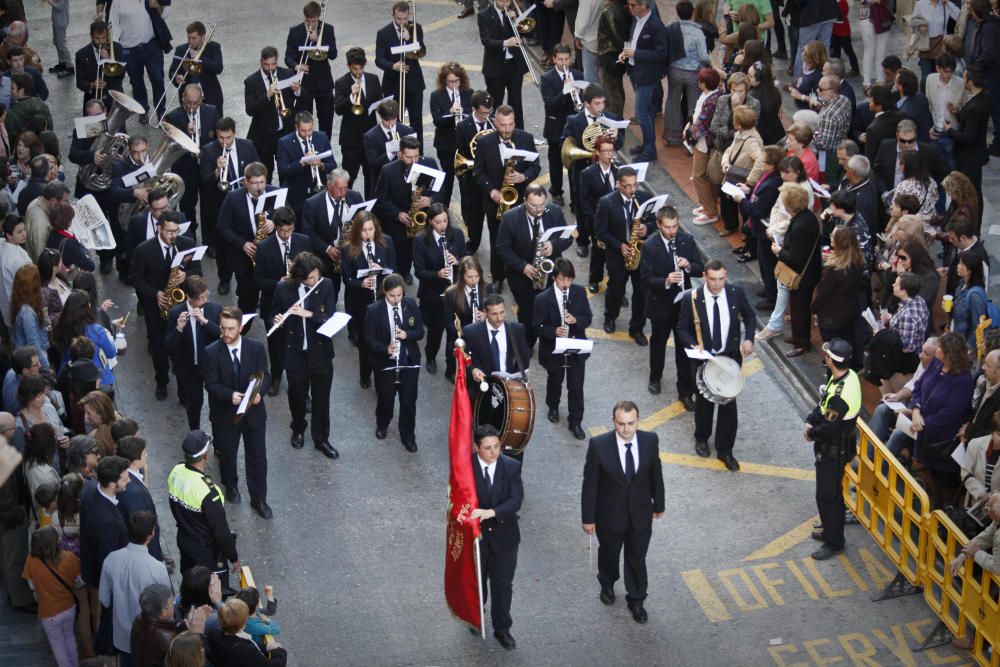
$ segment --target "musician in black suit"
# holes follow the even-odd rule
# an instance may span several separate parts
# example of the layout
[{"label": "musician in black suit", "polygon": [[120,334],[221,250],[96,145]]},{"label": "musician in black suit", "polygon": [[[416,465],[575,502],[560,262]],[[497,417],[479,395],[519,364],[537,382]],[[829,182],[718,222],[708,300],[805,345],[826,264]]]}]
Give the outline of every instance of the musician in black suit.
[{"label": "musician in black suit", "polygon": [[[179,45],[174,49],[174,57],[169,68],[170,78],[178,87],[178,96],[182,100],[187,84],[198,84],[202,87],[205,103],[214,106],[220,116],[222,116],[224,99],[219,77],[223,70],[223,58],[221,45],[215,41],[206,41],[206,26],[200,21],[194,21],[186,26],[187,43]],[[196,73],[189,69],[191,60],[197,54],[199,63],[193,66],[197,69],[200,66],[200,72]]]},{"label": "musician in black suit", "polygon": [[515,207],[505,213],[501,221],[498,237],[494,247],[505,267],[511,291],[518,306],[518,321],[524,325],[529,347],[533,347],[536,339],[536,333],[532,318],[534,310],[534,298],[548,283],[549,279],[535,263],[545,260],[555,261],[571,243],[570,238],[562,239],[559,233],[554,234],[539,247],[540,239],[546,230],[567,225],[560,207],[546,205],[546,193],[543,186],[532,184],[525,191],[524,204]]},{"label": "musician in black suit", "polygon": [[[108,25],[101,20],[90,23],[90,43],[77,51],[74,58],[75,66],[75,87],[83,93],[84,112],[86,115],[86,105],[88,101],[97,98],[101,99],[108,108],[113,101],[108,93],[111,89],[122,93],[125,70],[123,66],[120,75],[108,77],[106,71],[102,77],[99,73],[98,61],[110,58],[110,52],[108,48]],[[121,58],[121,45],[115,41],[114,46],[116,59]],[[97,90],[98,78],[104,83],[101,91]]]},{"label": "musician in black suit", "polygon": [[[614,141],[611,137],[604,136],[597,139],[594,150],[595,157],[594,163],[583,169],[580,173],[577,208],[578,235],[582,227],[586,229],[591,241],[588,289],[591,294],[598,293],[598,284],[604,279],[605,267],[605,248],[603,243],[594,232],[594,220],[600,199],[615,191],[618,167],[612,164],[617,154]],[[577,254],[581,254],[579,245]]]},{"label": "musician in black suit", "polygon": [[510,14],[511,0],[494,0],[493,6],[479,13],[477,17],[479,36],[484,49],[482,71],[489,93],[497,105],[505,103],[513,108],[516,118],[516,128],[523,129],[524,123],[521,94],[523,77],[529,70],[519,43],[519,35],[513,25]]},{"label": "musician in black suit", "polygon": [[[349,72],[334,82],[334,108],[336,113],[342,117],[339,135],[339,144],[341,148],[341,165],[350,175],[349,187],[353,187],[359,168],[363,174],[366,186],[375,179],[370,175],[364,151],[363,135],[376,124],[375,116],[368,111],[368,106],[382,98],[382,91],[378,76],[363,71],[367,61],[364,50],[359,47],[352,47],[345,53]],[[356,113],[355,101],[360,109],[360,113]]]},{"label": "musician in black suit", "polygon": [[[633,251],[629,244],[638,211],[642,204],[652,196],[648,193],[638,189],[637,174],[634,168],[624,167],[617,171],[617,191],[600,198],[594,220],[594,230],[597,236],[606,246],[605,259],[609,278],[605,300],[604,329],[607,333],[613,333],[616,328],[615,320],[620,312],[627,282],[632,281],[631,317],[629,323],[629,335],[641,346],[647,345],[648,341],[643,332],[645,320],[645,301],[642,283],[638,267],[631,271],[626,268],[626,255],[630,255]],[[644,220],[637,225],[638,239],[645,239],[650,230],[650,225]]]},{"label": "musician in black suit", "polygon": [[[241,336],[243,312],[231,306],[223,309],[220,318],[220,339],[209,345],[204,352],[203,372],[209,399],[210,418],[216,450],[219,454],[219,466],[221,479],[226,489],[226,498],[235,505],[241,501],[238,483],[237,455],[241,436],[244,444],[245,472],[252,508],[264,519],[272,519],[273,513],[267,502],[267,471],[266,438],[267,414],[263,398],[269,387],[270,379],[267,367],[267,353],[262,343]],[[245,412],[237,421],[237,411],[254,374],[261,378],[255,396],[250,400]]]},{"label": "musician in black suit", "polygon": [[471,114],[461,121],[456,128],[456,152],[452,163],[460,153],[469,166],[463,175],[458,176],[462,219],[468,232],[468,252],[474,255],[481,243],[484,216],[483,203],[483,196],[478,187],[472,167],[474,160],[470,145],[474,137],[480,132],[493,130],[493,125],[490,118],[493,107],[492,99],[488,92],[479,90],[473,93],[470,99]]},{"label": "musician in black suit", "polygon": [[958,128],[946,123],[945,132],[954,142],[954,156],[956,168],[970,178],[977,194],[978,212],[977,229],[981,223],[983,214],[982,175],[983,166],[989,162],[990,152],[986,145],[987,128],[990,116],[997,101],[993,100],[990,93],[984,89],[985,82],[983,72],[977,68],[969,68],[964,72],[965,89],[969,95],[956,115],[958,123]]},{"label": "musician in black suit", "polygon": [[[314,131],[313,115],[307,111],[300,111],[295,116],[295,131],[283,137],[278,141],[277,156],[278,171],[280,184],[288,189],[286,203],[299,215],[306,198],[323,190],[325,186],[325,175],[337,167],[328,135],[320,131]],[[330,151],[327,157],[319,159],[311,157]],[[300,162],[304,158],[313,158],[304,163]]]},{"label": "musician in black suit", "polygon": [[523,501],[523,485],[521,479],[521,462],[502,454],[499,433],[492,425],[480,425],[475,428],[473,434],[475,445],[471,463],[476,482],[477,506],[470,514],[470,519],[480,521],[482,540],[479,551],[484,602],[492,595],[490,614],[495,637],[506,650],[516,649],[516,642],[510,633],[511,619],[512,584],[516,566],[520,534],[517,514]]},{"label": "musician in black suit", "polygon": [[[290,28],[287,36],[284,63],[290,69],[304,73],[302,85],[304,91],[299,108],[311,112],[315,101],[315,111],[319,129],[328,137],[332,136],[334,112],[334,86],[330,64],[337,56],[335,33],[333,24],[321,20],[322,8],[318,2],[311,0],[303,7],[304,21]],[[314,47],[318,45],[327,47],[326,53],[318,59],[314,58],[312,51],[300,52],[301,46]]]},{"label": "musician in black suit", "polygon": [[370,199],[375,191],[375,187],[382,169],[387,164],[397,159],[400,137],[415,134],[411,128],[398,122],[399,106],[394,100],[386,100],[377,109],[378,123],[363,134],[362,140],[367,168],[365,175],[365,198]]},{"label": "musician in black suit", "polygon": [[[282,311],[274,304],[273,299],[276,287],[288,273],[290,264],[300,253],[308,251],[311,247],[309,239],[305,234],[295,232],[295,214],[288,206],[275,209],[271,215],[275,230],[274,234],[263,241],[258,247],[253,274],[254,285],[260,292],[260,314],[267,330],[271,329],[274,317]],[[269,396],[276,396],[280,387],[282,374],[285,369],[284,360],[285,341],[284,328],[279,328],[267,338],[270,367],[271,381],[269,389]]]},{"label": "musician in black suit", "polygon": [[626,65],[626,70],[635,90],[635,106],[636,118],[642,132],[642,144],[631,149],[630,153],[640,161],[656,161],[654,118],[656,112],[653,101],[655,91],[665,74],[669,59],[669,40],[667,32],[658,15],[651,12],[651,0],[636,0],[629,8],[633,18],[624,41],[631,48],[624,48],[618,57],[618,62]]},{"label": "musician in black suit", "polygon": [[565,258],[557,258],[552,272],[553,282],[551,287],[538,294],[534,301],[534,314],[533,321],[539,340],[539,363],[547,370],[546,399],[549,421],[557,424],[559,420],[559,408],[563,379],[565,375],[568,398],[568,427],[578,441],[587,437],[581,425],[584,411],[584,397],[585,363],[590,354],[553,354],[556,338],[587,339],[586,330],[592,320],[592,313],[585,288],[574,284],[575,269],[571,261]]},{"label": "musician in black suit", "polygon": [[462,65],[453,60],[442,65],[438,73],[437,88],[430,96],[430,108],[435,128],[434,146],[438,160],[445,175],[445,181],[442,187],[442,202],[448,206],[451,201],[455,174],[454,157],[457,147],[456,137],[459,123],[471,113],[471,100],[472,94],[467,73]]},{"label": "musician in black suit", "polygon": [[679,399],[688,411],[693,411],[695,407],[693,396],[694,389],[690,363],[682,347],[675,343],[678,339],[677,326],[680,310],[676,298],[683,291],[691,288],[691,277],[702,277],[704,268],[693,237],[680,229],[678,212],[671,206],[665,206],[657,212],[656,222],[659,233],[650,235],[643,244],[640,260],[640,273],[646,297],[646,316],[651,320],[649,392],[655,395],[660,393],[667,340],[672,332],[674,336],[676,383]]},{"label": "musician in black suit", "polygon": [[[349,235],[349,243],[342,261],[343,278],[346,286],[345,309],[352,318],[348,324],[349,337],[358,350],[361,387],[366,389],[371,386],[372,369],[367,347],[362,338],[364,318],[369,305],[377,300],[383,277],[384,270],[394,271],[396,260],[394,245],[391,238],[384,235],[378,222],[368,211],[358,211],[352,220]],[[360,271],[375,271],[359,277]]]},{"label": "musician in black suit", "polygon": [[259,298],[258,290],[253,281],[253,263],[258,247],[255,241],[259,232],[265,238],[274,231],[272,220],[265,218],[263,226],[259,226],[255,214],[259,196],[278,188],[267,184],[267,171],[264,164],[252,162],[244,170],[244,186],[228,192],[223,201],[218,216],[218,233],[222,236],[228,255],[229,266],[235,272],[237,283],[237,301],[241,310],[249,313],[256,312]]},{"label": "musician in black suit", "polygon": [[619,579],[619,556],[624,545],[624,576],[627,602],[635,622],[644,623],[649,619],[643,605],[647,594],[647,575],[645,559],[651,536],[653,519],[659,519],[665,511],[664,487],[656,433],[638,430],[639,414],[635,402],[624,400],[616,403],[612,413],[614,431],[590,439],[584,468],[581,498],[583,531],[590,535],[596,534],[598,539],[598,578],[601,588],[600,599],[606,606],[615,602],[614,584]]},{"label": "musician in black suit", "polygon": [[441,200],[441,192],[432,191],[429,183],[417,182],[425,187],[421,197],[414,199],[415,185],[407,182],[413,165],[418,164],[435,170],[439,167],[434,159],[420,156],[420,142],[413,136],[400,138],[400,147],[398,159],[388,164],[381,170],[375,189],[374,199],[376,199],[373,213],[383,223],[394,243],[397,256],[397,271],[408,285],[412,283],[411,271],[413,238],[409,236],[411,227],[415,224],[409,212],[414,208],[426,212],[430,205]]},{"label": "musician in black suit", "polygon": [[490,271],[492,283],[502,283],[506,276],[506,269],[497,252],[497,245],[500,223],[497,213],[502,188],[506,185],[517,190],[518,202],[523,202],[525,189],[540,174],[539,160],[517,160],[512,173],[507,176],[505,162],[501,159],[500,146],[534,152],[534,139],[530,133],[515,128],[515,113],[513,107],[502,105],[497,108],[494,122],[496,131],[478,140],[474,166],[474,178],[483,198],[483,204],[491,239]]},{"label": "musician in black suit", "polygon": [[120,210],[119,204],[126,204],[130,205],[134,203],[148,204],[148,198],[149,188],[144,179],[131,186],[124,186],[124,177],[144,167],[148,160],[148,143],[145,137],[134,133],[128,140],[128,154],[125,158],[115,161],[112,165],[112,178],[107,198],[107,202],[113,217],[112,228],[116,227],[114,223],[119,216]]},{"label": "musician in black suit", "polygon": [[444,293],[442,297],[447,344],[446,365],[445,377],[454,383],[456,365],[454,355],[451,353],[458,335],[456,320],[463,329],[468,326],[483,319],[482,301],[487,294],[487,286],[481,265],[474,255],[468,255],[460,260],[455,272],[455,282]]},{"label": "musician in black suit", "polygon": [[202,241],[208,247],[207,256],[216,258],[220,295],[229,293],[232,272],[224,238],[218,231],[218,221],[221,205],[227,192],[240,187],[246,167],[252,162],[259,162],[259,157],[253,143],[246,139],[236,137],[236,123],[231,117],[223,117],[216,123],[214,140],[202,146],[199,157],[201,175],[200,194],[202,221]]},{"label": "musician in black suit", "polygon": [[[383,282],[383,298],[368,305],[364,320],[364,343],[368,348],[371,366],[375,370],[376,406],[376,439],[385,439],[388,425],[392,418],[396,393],[400,401],[399,431],[402,444],[408,452],[417,452],[414,430],[415,426],[419,368],[421,360],[419,342],[424,335],[424,327],[417,301],[405,295],[405,283],[397,273],[386,277]],[[399,367],[411,368],[385,369]]]},{"label": "musician in black suit", "polygon": [[[408,121],[415,129],[419,142],[423,145],[422,113],[425,84],[419,59],[426,54],[426,46],[424,42],[423,27],[418,23],[409,22],[409,3],[401,0],[394,3],[392,9],[392,22],[378,31],[376,38],[376,66],[383,71],[382,86],[384,94],[393,96],[401,108],[405,108]],[[391,48],[415,42],[419,45],[419,49],[404,56],[391,54]],[[405,100],[399,99],[400,91],[400,72],[402,67],[405,72]]]},{"label": "musician in black suit", "polygon": [[[741,287],[727,283],[727,271],[719,260],[710,260],[704,266],[705,286],[686,292],[679,305],[681,310],[677,327],[675,344],[682,348],[695,348],[731,358],[739,364],[754,351],[755,313]],[[718,406],[718,417],[715,421],[716,429],[715,445],[718,457],[730,471],[739,471],[739,464],[732,454],[738,423],[737,401]],[[695,415],[695,430],[696,452],[699,456],[708,457],[710,453],[707,440],[711,434],[716,405],[699,392],[696,396]],[[692,370],[697,373],[698,365],[706,362],[697,362]],[[741,319],[744,331],[741,336],[740,326]],[[712,298],[711,305],[706,304]]]},{"label": "musician in black suit", "polygon": [[275,289],[273,302],[274,322],[284,333],[284,363],[289,375],[288,400],[292,421],[291,444],[293,448],[303,448],[306,425],[306,407],[307,393],[311,398],[311,435],[316,449],[330,459],[339,458],[339,452],[329,443],[330,425],[330,394],[333,376],[333,359],[335,355],[332,338],[319,333],[318,329],[336,312],[336,297],[329,280],[321,276],[322,262],[316,255],[306,251],[293,258],[287,277],[279,282]]},{"label": "musician in black suit", "polygon": [[[166,290],[171,272],[171,264],[178,253],[182,254],[194,247],[194,243],[190,238],[179,235],[179,214],[167,210],[158,221],[157,236],[140,244],[133,254],[129,276],[137,297],[143,308],[148,343],[154,366],[157,401],[166,399],[169,377],[169,360],[164,341],[167,330],[167,319],[161,316],[161,311],[168,312],[169,298]],[[190,262],[179,267],[179,272],[174,277],[177,284],[181,283],[189,274],[201,274],[200,262]]]},{"label": "musician in black suit", "polygon": [[326,186],[324,190],[310,197],[304,202],[301,217],[301,232],[309,237],[313,253],[320,257],[323,263],[323,275],[331,281],[334,292],[334,302],[338,299],[342,282],[342,256],[341,247],[347,245],[347,237],[345,225],[348,221],[346,216],[351,206],[362,203],[364,199],[361,194],[349,189],[349,174],[343,169],[334,169],[326,174]]},{"label": "musician in black suit", "polygon": [[[448,209],[442,203],[434,203],[427,211],[428,220],[425,229],[413,239],[414,269],[420,283],[417,296],[426,330],[425,347],[427,372],[431,374],[437,373],[436,359],[446,325],[443,299],[442,295],[451,286],[457,275],[457,266],[461,258],[467,254],[464,233],[450,224]],[[452,352],[449,347],[445,352],[446,357]]]},{"label": "musician in black suit", "polygon": [[[200,84],[193,83],[186,86],[181,105],[165,115],[164,120],[189,136],[195,144],[200,147],[212,140],[219,117],[218,111],[211,105],[204,103],[204,94]],[[183,179],[185,188],[179,207],[191,224],[189,235],[196,239],[197,219],[197,206],[201,181],[201,173],[198,155],[185,152],[170,169]]]},{"label": "musician in black suit", "polygon": [[[278,91],[278,82],[289,79],[295,75],[292,71],[278,66],[278,49],[269,45],[261,50],[259,69],[244,80],[245,113],[252,118],[247,137],[254,145],[266,169],[267,183],[271,182],[277,148],[278,139],[293,130],[292,117],[297,100],[301,92],[300,83],[294,83],[282,90]],[[279,114],[275,95],[280,95],[285,115]]]},{"label": "musician in black suit", "polygon": [[200,429],[201,412],[204,400],[204,378],[202,371],[205,347],[220,338],[219,321],[223,307],[208,300],[209,294],[207,285],[201,276],[191,275],[182,284],[187,299],[170,309],[164,345],[172,361],[173,370],[180,394],[184,399],[190,431]]},{"label": "musician in black suit", "polygon": [[582,91],[573,87],[572,93],[564,92],[567,85],[572,82],[585,80],[582,71],[571,68],[572,52],[568,45],[558,43],[552,50],[553,68],[540,77],[540,93],[544,104],[545,116],[543,135],[548,144],[547,154],[550,172],[550,186],[549,191],[558,205],[564,205],[563,192],[563,168],[561,162],[561,139],[568,117],[577,111],[577,104],[582,105]]},{"label": "musician in black suit", "polygon": [[[162,216],[170,210],[169,201],[166,191],[159,188],[155,188],[150,191],[147,199],[149,207],[145,212],[135,214],[129,220],[128,228],[125,233],[125,240],[118,258],[119,271],[126,273],[130,270],[133,256],[137,247],[142,243],[157,236],[157,225]],[[194,240],[191,235],[187,234],[185,236]]]}]

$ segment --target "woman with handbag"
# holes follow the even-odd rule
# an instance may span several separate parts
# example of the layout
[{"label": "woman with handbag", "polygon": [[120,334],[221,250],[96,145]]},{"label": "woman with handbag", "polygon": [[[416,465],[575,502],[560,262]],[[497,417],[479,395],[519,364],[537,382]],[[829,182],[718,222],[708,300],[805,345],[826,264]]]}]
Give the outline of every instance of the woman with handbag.
[{"label": "woman with handbag", "polygon": [[960,14],[960,6],[948,0],[919,0],[914,7],[913,16],[922,16],[926,21],[927,25],[928,49],[918,51],[921,74],[921,88],[929,75],[935,71],[935,59],[944,51],[943,44],[944,37],[949,33],[948,26],[949,20],[957,21]]},{"label": "woman with handbag", "polygon": [[756,116],[760,117],[760,106],[758,101],[749,95],[750,87],[749,76],[741,72],[734,72],[727,77],[726,84],[729,91],[718,98],[715,110],[711,120],[710,128],[713,139],[713,147],[721,153],[731,146],[735,136],[732,112],[737,106],[746,105],[753,110]]},{"label": "woman with handbag", "polygon": [[970,253],[962,253],[958,256],[957,271],[959,281],[955,291],[951,313],[951,329],[965,336],[968,345],[974,348],[976,344],[976,330],[981,317],[988,316],[987,306],[989,301],[985,288],[983,265],[979,258]]},{"label": "woman with handbag", "polygon": [[[732,144],[726,149],[722,157],[722,166],[726,182],[736,185],[745,185],[751,188],[757,183],[766,168],[762,139],[756,129],[757,114],[748,106],[742,105],[732,109],[734,136]],[[728,195],[721,195],[720,206],[724,227],[718,234],[722,237],[727,237],[740,229],[740,216],[738,202]],[[745,238],[740,245],[750,247]],[[750,248],[751,254],[755,248]]]},{"label": "woman with handbag", "polygon": [[710,68],[703,68],[698,75],[698,85],[701,92],[696,102],[692,120],[685,128],[683,132],[685,140],[692,148],[692,181],[695,188],[699,206],[694,209],[693,223],[697,225],[712,224],[718,220],[718,195],[721,182],[721,154],[714,149],[714,139],[710,127],[721,92],[719,86],[721,78],[717,70]]},{"label": "woman with handbag", "polygon": [[775,270],[777,279],[790,291],[789,306],[791,316],[792,336],[790,340],[794,348],[785,356],[796,357],[806,353],[811,347],[810,339],[811,329],[811,305],[813,290],[820,278],[821,266],[819,254],[820,225],[815,215],[809,208],[809,198],[802,188],[783,188],[779,198],[791,217],[783,246],[772,244],[772,251],[779,261]]},{"label": "woman with handbag", "polygon": [[59,539],[57,531],[50,525],[34,532],[31,542],[31,552],[25,563],[22,574],[34,591],[38,604],[38,615],[59,667],[76,667],[79,663],[75,632],[77,605],[75,589],[80,586],[80,560],[74,553],[59,549]]}]

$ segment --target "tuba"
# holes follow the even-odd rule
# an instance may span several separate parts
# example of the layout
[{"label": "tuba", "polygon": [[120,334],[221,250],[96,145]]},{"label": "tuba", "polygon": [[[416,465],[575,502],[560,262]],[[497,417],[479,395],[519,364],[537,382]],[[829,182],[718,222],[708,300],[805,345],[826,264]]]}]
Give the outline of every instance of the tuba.
[{"label": "tuba", "polygon": [[118,91],[108,91],[113,100],[112,108],[107,118],[107,128],[105,133],[96,138],[92,146],[92,151],[105,153],[110,158],[103,167],[93,163],[85,165],[80,172],[79,179],[86,189],[93,191],[105,191],[110,188],[112,177],[112,162],[125,158],[128,151],[128,135],[123,133],[127,119],[131,116],[145,113],[145,109],[132,98]]},{"label": "tuba", "polygon": [[628,242],[629,250],[628,256],[625,259],[625,267],[627,271],[635,271],[639,266],[641,249],[645,241],[639,235],[640,226],[643,224],[640,216],[633,219]]},{"label": "tuba", "polygon": [[[150,190],[159,188],[164,190],[167,194],[170,207],[176,209],[185,191],[185,185],[181,177],[168,171],[176,162],[187,153],[198,156],[200,152],[198,145],[184,132],[165,122],[159,127],[166,135],[149,158],[149,162],[154,168],[156,175],[143,183],[142,188]],[[145,209],[146,205],[135,202],[124,206],[119,218],[124,220],[126,225],[129,218]]]},{"label": "tuba", "polygon": [[407,228],[407,237],[412,239],[421,231],[425,228],[427,221],[427,213],[416,207],[416,202],[423,196],[424,186],[420,185],[416,185],[413,190],[410,208],[408,212],[412,220],[412,224]]},{"label": "tuba", "polygon": [[[497,208],[496,219],[501,219],[502,215],[512,207],[516,205],[519,199],[519,194],[514,186],[507,184],[503,184],[500,190],[500,201]],[[515,172],[516,162],[514,159],[509,159],[505,162],[504,181]]]}]

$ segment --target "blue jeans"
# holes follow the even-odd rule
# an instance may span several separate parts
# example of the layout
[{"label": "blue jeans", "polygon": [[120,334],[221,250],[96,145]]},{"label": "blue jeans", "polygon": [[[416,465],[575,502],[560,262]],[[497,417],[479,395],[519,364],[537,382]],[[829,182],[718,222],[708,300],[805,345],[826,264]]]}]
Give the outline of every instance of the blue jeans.
[{"label": "blue jeans", "polygon": [[[790,292],[780,281],[776,281],[777,287],[777,294],[776,303],[768,322],[767,327],[773,330],[782,331],[784,326],[784,317],[785,313],[788,308],[790,299]],[[770,247],[767,251],[770,252]]]},{"label": "blue jeans", "polygon": [[156,39],[129,49],[121,48],[122,56],[125,60],[125,65],[133,91],[133,98],[147,110],[147,114],[155,114],[158,118],[160,114],[160,109],[151,109],[144,80],[144,71],[149,77],[154,99],[158,102],[163,97],[164,89],[164,68],[163,63],[164,53]]},{"label": "blue jeans", "polygon": [[923,93],[925,89],[925,83],[928,76],[936,71],[935,61],[932,59],[918,58],[920,70],[921,70],[920,85],[920,89]]},{"label": "blue jeans", "polygon": [[942,134],[939,134],[937,139],[933,143],[936,147],[939,153],[944,156],[948,163],[950,169],[954,170],[955,166],[954,151],[954,140],[949,137]]},{"label": "blue jeans", "polygon": [[801,73],[802,61],[802,54],[804,45],[812,41],[819,41],[823,43],[828,53],[829,52],[832,33],[833,21],[829,21],[807,26],[800,26],[798,33],[798,39],[793,70],[793,77]]},{"label": "blue jeans", "polygon": [[655,153],[655,139],[653,99],[655,85],[645,85],[635,87],[635,112],[642,134],[642,145],[644,153]]},{"label": "blue jeans", "polygon": [[897,417],[896,413],[885,403],[879,403],[873,413],[868,425],[881,442],[885,443],[889,440],[890,435],[894,428]]},{"label": "blue jeans", "polygon": [[586,81],[593,83],[600,83],[598,64],[598,54],[583,47],[582,52],[582,60],[584,77]]}]

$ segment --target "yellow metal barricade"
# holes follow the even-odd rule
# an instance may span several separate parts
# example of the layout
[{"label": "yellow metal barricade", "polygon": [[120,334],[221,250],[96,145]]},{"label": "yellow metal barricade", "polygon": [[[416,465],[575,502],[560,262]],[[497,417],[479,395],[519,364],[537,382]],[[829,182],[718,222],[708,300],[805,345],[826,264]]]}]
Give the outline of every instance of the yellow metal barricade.
[{"label": "yellow metal barricade", "polygon": [[923,555],[923,584],[925,601],[952,634],[956,637],[963,637],[966,633],[967,619],[964,613],[964,598],[968,589],[962,574],[953,577],[950,573],[949,564],[961,551],[967,540],[963,534],[943,512],[939,510],[932,513],[927,519],[926,528],[927,538]]},{"label": "yellow metal barricade", "polygon": [[921,556],[927,536],[924,522],[930,506],[926,492],[871,431],[866,423],[859,419],[857,423],[858,441],[857,470],[851,464],[846,468],[843,483],[843,495],[845,503],[875,540],[906,580],[913,586],[920,586],[923,578]]}]

